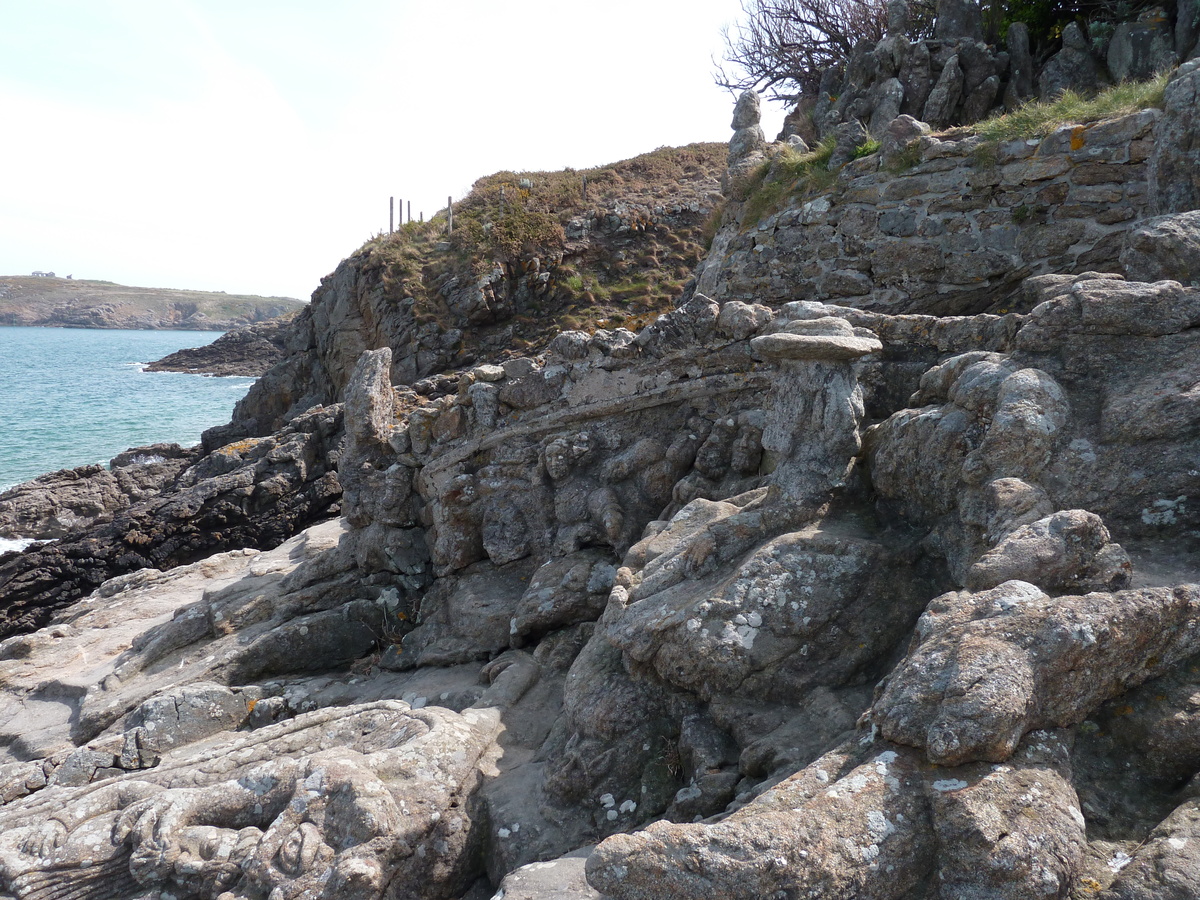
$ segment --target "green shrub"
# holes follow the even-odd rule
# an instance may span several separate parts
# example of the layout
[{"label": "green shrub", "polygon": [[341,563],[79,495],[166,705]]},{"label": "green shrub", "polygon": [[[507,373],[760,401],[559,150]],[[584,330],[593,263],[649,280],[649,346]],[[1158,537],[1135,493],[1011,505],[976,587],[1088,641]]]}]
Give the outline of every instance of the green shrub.
[{"label": "green shrub", "polygon": [[853,159],[857,160],[876,153],[880,148],[881,144],[878,140],[871,138],[863,144],[856,148],[853,155]]}]

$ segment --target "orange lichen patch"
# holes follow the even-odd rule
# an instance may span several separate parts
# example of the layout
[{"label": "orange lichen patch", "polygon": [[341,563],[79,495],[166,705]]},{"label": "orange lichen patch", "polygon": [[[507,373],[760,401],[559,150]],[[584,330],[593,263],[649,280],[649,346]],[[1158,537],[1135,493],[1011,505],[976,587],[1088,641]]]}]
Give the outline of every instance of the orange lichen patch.
[{"label": "orange lichen patch", "polygon": [[252,449],[264,440],[263,438],[248,438],[225,445],[214,452],[228,456],[240,455]]},{"label": "orange lichen patch", "polygon": [[1070,143],[1070,147],[1072,151],[1076,151],[1080,149],[1084,146],[1084,134],[1086,130],[1085,126],[1080,125],[1072,129]]},{"label": "orange lichen patch", "polygon": [[257,704],[257,699],[250,699],[247,703],[247,712],[252,713]]},{"label": "orange lichen patch", "polygon": [[1128,716],[1134,713],[1133,706],[1125,705],[1124,706],[1118,707],[1113,711],[1113,715],[1118,716]]}]

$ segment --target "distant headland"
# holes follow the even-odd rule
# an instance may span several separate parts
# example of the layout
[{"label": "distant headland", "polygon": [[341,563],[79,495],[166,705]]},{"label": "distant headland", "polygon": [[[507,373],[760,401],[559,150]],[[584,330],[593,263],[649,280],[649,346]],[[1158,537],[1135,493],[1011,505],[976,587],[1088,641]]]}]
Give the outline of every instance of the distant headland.
[{"label": "distant headland", "polygon": [[303,308],[306,304],[297,299],[200,291],[122,286],[110,282],[57,277],[50,273],[35,273],[31,276],[0,276],[0,325],[124,329],[226,330],[274,318]]}]

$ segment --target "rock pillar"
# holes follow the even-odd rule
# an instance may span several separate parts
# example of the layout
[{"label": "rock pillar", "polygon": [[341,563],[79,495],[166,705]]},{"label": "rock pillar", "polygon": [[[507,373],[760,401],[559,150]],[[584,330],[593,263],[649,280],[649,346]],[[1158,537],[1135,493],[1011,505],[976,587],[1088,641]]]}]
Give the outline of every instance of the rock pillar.
[{"label": "rock pillar", "polygon": [[768,467],[773,468],[772,481],[784,499],[804,507],[825,503],[831,491],[843,485],[862,443],[859,428],[863,413],[862,391],[853,368],[854,359],[882,349],[882,343],[866,329],[856,329],[843,319],[827,317],[791,322],[784,331],[755,338],[751,343],[754,352],[779,365],[780,379],[767,404],[762,442]]}]

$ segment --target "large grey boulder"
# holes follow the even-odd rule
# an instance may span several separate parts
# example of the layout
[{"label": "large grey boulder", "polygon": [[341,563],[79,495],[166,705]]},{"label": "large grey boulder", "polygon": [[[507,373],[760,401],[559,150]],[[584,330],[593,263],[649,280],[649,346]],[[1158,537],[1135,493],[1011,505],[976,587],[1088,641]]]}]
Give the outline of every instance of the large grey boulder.
[{"label": "large grey boulder", "polygon": [[1006,109],[1013,110],[1034,95],[1034,64],[1030,48],[1028,26],[1020,22],[1014,22],[1009,25],[1006,41],[1009,58],[1009,76],[1003,100]]},{"label": "large grey boulder", "polygon": [[883,742],[854,741],[827,754],[716,824],[655,824],[637,834],[612,836],[597,847],[585,867],[590,884],[616,900],[649,900],[653,898],[759,900],[766,897],[819,896],[823,898],[889,900],[932,896],[928,884],[944,885],[949,892],[940,896],[1015,898],[1025,900],[1066,895],[1085,847],[1084,822],[1071,782],[1069,744],[1060,733],[1038,731],[1003,768],[985,765],[930,770],[913,751]]},{"label": "large grey boulder", "polygon": [[602,895],[587,884],[584,869],[591,848],[585,848],[554,860],[532,863],[517,869],[505,876],[491,900],[603,900]]},{"label": "large grey boulder", "polygon": [[1124,22],[1117,26],[1109,42],[1107,53],[1107,65],[1110,74],[1115,81],[1143,81],[1174,66],[1179,61],[1173,48],[1174,36],[1165,17],[1158,15],[1144,15],[1135,22]]},{"label": "large grey boulder", "polygon": [[1068,89],[1087,94],[1093,94],[1108,81],[1105,71],[1092,54],[1087,38],[1077,23],[1071,22],[1063,29],[1062,48],[1046,64],[1038,76],[1038,97],[1043,101],[1055,99]]},{"label": "large grey boulder", "polygon": [[1189,624],[1200,610],[1200,592],[1195,585],[1051,598],[1029,583],[1012,580],[988,591],[945,594],[931,603],[917,629],[918,639],[905,661],[890,674],[871,715],[884,738],[923,749],[931,761],[943,765],[1006,760],[1029,730],[1078,724],[1103,701],[1168,669],[1172,663],[1200,651],[1200,638]]},{"label": "large grey boulder", "polygon": [[906,150],[917,140],[931,131],[931,126],[908,115],[900,115],[889,122],[880,140],[880,159],[883,166],[895,165]]},{"label": "large grey boulder", "polygon": [[1031,581],[1046,590],[1061,591],[1115,590],[1129,586],[1133,566],[1123,549],[1112,541],[1099,516],[1082,510],[1061,511],[1012,531],[974,564],[967,574],[967,587],[973,590],[985,590],[1011,580]]},{"label": "large grey boulder", "polygon": [[1200,4],[1195,0],[1177,0],[1176,7],[1176,25],[1174,39],[1174,47],[1177,57],[1184,61],[1194,58],[1197,48],[1197,40],[1200,36]]},{"label": "large grey boulder", "polygon": [[1200,209],[1148,219],[1127,235],[1125,247],[1121,254],[1121,262],[1130,279],[1147,282],[1174,281],[1195,287],[1200,280]]},{"label": "large grey boulder", "polygon": [[1164,115],[1157,134],[1153,153],[1148,162],[1151,201],[1159,214],[1186,212],[1200,207],[1200,112],[1200,60],[1194,59],[1179,67],[1165,89],[1163,105]]},{"label": "large grey boulder", "polygon": [[904,88],[898,78],[892,77],[878,86],[876,90],[874,107],[868,126],[868,131],[874,138],[880,138],[886,131],[889,125],[899,114],[904,98]]},{"label": "large grey boulder", "polygon": [[950,40],[966,38],[976,41],[983,39],[983,29],[982,14],[979,4],[973,0],[937,0],[934,36],[939,39]]},{"label": "large grey boulder", "polygon": [[945,64],[936,82],[928,95],[921,118],[936,127],[943,127],[952,123],[953,117],[962,97],[963,87],[963,75],[958,56],[954,54]]},{"label": "large grey boulder", "polygon": [[534,639],[552,630],[594,620],[602,613],[615,579],[616,569],[611,554],[595,549],[584,549],[567,556],[546,561],[531,576],[512,616],[510,630],[514,644]]},{"label": "large grey boulder", "polygon": [[[905,516],[934,526],[933,545],[944,548],[953,574],[964,581],[975,560],[1004,536],[997,522],[1011,528],[1027,523],[1019,517],[1034,505],[1025,499],[1035,489],[1001,489],[994,483],[1037,485],[1070,416],[1070,404],[1061,386],[1044,371],[1022,367],[1000,354],[975,352],[952,357],[924,374],[909,407],[868,430],[867,442],[873,482],[881,498]],[[926,464],[931,457],[940,460],[936,466]]]},{"label": "large grey boulder", "polygon": [[705,515],[702,500],[680,512],[677,522],[651,540],[646,552],[663,551],[648,562],[625,600],[621,617],[612,616],[605,635],[634,666],[652,668],[663,681],[707,700],[717,696],[767,699],[802,695],[820,686],[838,686],[850,682],[883,647],[895,645],[912,625],[931,588],[910,565],[911,547],[892,549],[861,537],[833,536],[838,527],[826,521],[824,533],[813,527],[768,540],[744,558],[731,574],[658,589],[674,557],[668,541],[680,539],[684,521]]},{"label": "large grey boulder", "polygon": [[867,142],[869,136],[867,130],[859,120],[856,118],[835,127],[833,131],[835,146],[829,160],[828,165],[831,170],[839,168],[852,160],[858,148]]}]

